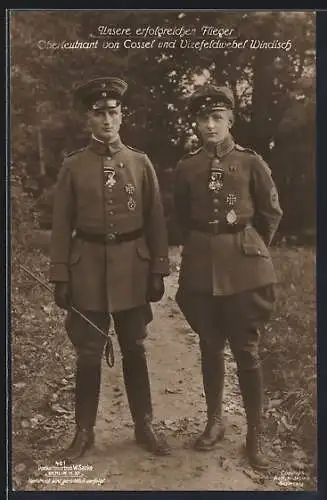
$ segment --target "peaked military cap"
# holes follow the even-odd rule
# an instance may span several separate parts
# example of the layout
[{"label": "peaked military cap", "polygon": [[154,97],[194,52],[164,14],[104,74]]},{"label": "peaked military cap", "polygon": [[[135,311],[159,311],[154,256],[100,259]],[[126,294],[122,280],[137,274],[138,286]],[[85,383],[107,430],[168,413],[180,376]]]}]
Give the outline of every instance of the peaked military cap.
[{"label": "peaked military cap", "polygon": [[223,86],[219,87],[209,84],[205,84],[195,91],[191,96],[189,102],[189,109],[192,114],[198,114],[204,112],[216,110],[220,110],[233,109],[235,105],[233,93],[229,87]]},{"label": "peaked military cap", "polygon": [[121,104],[124,95],[129,85],[122,79],[115,77],[102,77],[87,82],[75,88],[74,95],[74,104],[75,108],[84,111],[92,109],[94,110],[108,108],[114,108]]}]

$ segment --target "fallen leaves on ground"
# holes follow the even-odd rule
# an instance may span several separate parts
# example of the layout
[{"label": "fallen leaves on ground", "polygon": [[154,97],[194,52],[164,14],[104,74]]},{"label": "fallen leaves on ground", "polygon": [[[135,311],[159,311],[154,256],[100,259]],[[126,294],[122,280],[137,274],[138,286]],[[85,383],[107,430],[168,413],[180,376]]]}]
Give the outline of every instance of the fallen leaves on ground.
[{"label": "fallen leaves on ground", "polygon": [[[312,460],[315,426],[315,410],[313,394],[316,380],[315,363],[314,252],[309,249],[274,249],[273,255],[281,280],[281,287],[275,316],[264,331],[262,352],[266,386],[269,392],[265,409],[265,425],[270,456],[280,463],[275,482],[288,489],[296,489],[300,484],[313,485],[315,472]],[[12,283],[12,415],[14,488],[23,489],[32,470],[34,475],[36,466],[57,451],[63,436],[71,433],[74,425],[73,401],[75,356],[63,328],[64,313],[54,305],[52,296],[26,276],[19,267],[17,258],[13,266]],[[226,396],[224,401],[225,415],[240,415],[245,416],[237,381],[237,368],[229,348],[225,352],[226,366]],[[155,424],[158,431],[168,431],[189,440],[184,447],[191,447],[193,438],[202,428],[204,420],[203,414],[201,418],[187,417],[176,419],[165,419]],[[22,262],[43,280],[47,282],[48,260],[41,252],[34,251],[25,256]],[[198,337],[184,324],[176,329],[176,335],[184,335],[188,344],[187,348],[197,347]],[[115,408],[122,405],[122,393],[119,387],[113,387],[113,408],[106,419],[115,419]],[[182,391],[173,384],[165,387],[164,394],[173,397]],[[222,470],[229,471],[230,463],[222,455],[218,461]],[[170,300],[172,317],[181,315],[171,295]],[[263,478],[244,468],[254,481],[262,484]],[[109,474],[121,474],[113,468]],[[308,452],[308,443],[311,444],[311,456]],[[176,382],[185,383],[184,379]],[[241,429],[234,429],[238,434]]]}]

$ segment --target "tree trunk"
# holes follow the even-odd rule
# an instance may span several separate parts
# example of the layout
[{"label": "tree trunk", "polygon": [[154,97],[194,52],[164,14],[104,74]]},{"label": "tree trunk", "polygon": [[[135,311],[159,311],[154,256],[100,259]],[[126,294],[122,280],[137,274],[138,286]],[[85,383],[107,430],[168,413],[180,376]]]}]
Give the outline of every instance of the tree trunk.
[{"label": "tree trunk", "polygon": [[267,105],[271,103],[273,91],[273,56],[271,51],[258,50],[255,55],[252,66],[253,70],[253,88],[252,99],[251,122],[251,139],[253,148],[265,157],[269,154],[269,144],[271,140],[271,111]]},{"label": "tree trunk", "polygon": [[40,126],[38,126],[37,129],[37,138],[38,144],[39,160],[40,172],[40,176],[43,177],[46,175],[45,160],[45,153],[44,149],[42,131]]}]

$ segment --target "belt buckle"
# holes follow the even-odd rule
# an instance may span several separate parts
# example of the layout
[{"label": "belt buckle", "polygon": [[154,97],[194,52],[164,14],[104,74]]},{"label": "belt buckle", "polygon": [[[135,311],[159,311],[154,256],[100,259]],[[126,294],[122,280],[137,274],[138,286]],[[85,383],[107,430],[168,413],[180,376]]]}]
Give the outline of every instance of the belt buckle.
[{"label": "belt buckle", "polygon": [[218,234],[219,232],[219,220],[215,219],[217,220],[209,221],[209,225],[211,226],[212,233],[214,234]]},{"label": "belt buckle", "polygon": [[106,233],[105,239],[106,243],[114,243],[116,241],[117,233],[108,233],[107,235]]}]

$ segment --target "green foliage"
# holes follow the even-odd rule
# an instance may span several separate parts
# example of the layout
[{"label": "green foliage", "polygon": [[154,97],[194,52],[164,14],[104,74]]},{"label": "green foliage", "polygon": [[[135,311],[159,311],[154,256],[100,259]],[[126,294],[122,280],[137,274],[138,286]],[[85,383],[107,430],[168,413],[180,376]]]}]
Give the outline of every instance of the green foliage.
[{"label": "green foliage", "polygon": [[[25,165],[21,175],[24,187],[37,197],[47,187],[54,182],[62,160],[62,151],[77,149],[89,139],[81,117],[71,111],[72,90],[76,84],[95,77],[116,74],[129,80],[129,90],[122,135],[125,142],[146,151],[152,159],[158,171],[174,168],[179,157],[196,141],[193,126],[185,110],[186,98],[195,86],[206,80],[221,84],[230,84],[236,95],[236,117],[234,135],[241,144],[255,148],[270,163],[280,191],[284,214],[282,231],[290,234],[315,227],[314,153],[315,149],[315,14],[308,12],[248,12],[104,11],[85,12],[81,11],[15,11],[11,15],[12,65],[11,69],[12,105],[12,146],[13,162]],[[185,26],[201,28],[204,24],[234,28],[239,39],[288,40],[292,42],[292,50],[230,50],[208,49],[200,51],[189,49],[127,49],[107,50],[100,45],[97,50],[42,50],[38,48],[37,40],[89,40],[98,25],[121,26]],[[166,186],[168,193],[172,186]]]},{"label": "green foliage", "polygon": [[315,291],[315,254],[312,249],[294,248],[275,248],[272,253],[279,280],[279,294],[275,313],[262,338],[262,355],[266,386],[280,401],[279,408],[283,410],[287,430],[291,430],[291,437],[298,440],[300,444],[304,445],[314,462],[316,450],[316,381],[316,314]]},{"label": "green foliage", "polygon": [[[67,429],[71,430],[74,425],[74,415],[72,409],[72,400],[74,371],[74,353],[62,326],[65,313],[55,306],[52,296],[27,276],[18,265],[23,264],[30,269],[40,278],[47,281],[49,263],[44,254],[37,250],[24,249],[23,240],[17,236],[15,240],[14,256],[15,260],[12,273],[11,348],[13,361],[12,366],[12,437],[13,441],[12,462],[13,485],[15,489],[23,489],[30,486],[28,480],[36,474],[38,463],[45,463],[49,456],[49,447],[55,446]],[[65,409],[57,408],[58,393]],[[26,225],[22,231],[25,237]]]},{"label": "green foliage", "polygon": [[29,241],[32,235],[32,229],[36,227],[36,222],[32,212],[33,202],[31,198],[23,189],[22,182],[18,176],[12,175],[11,180],[11,236],[12,258],[12,263],[13,267],[23,263],[27,252]]}]

